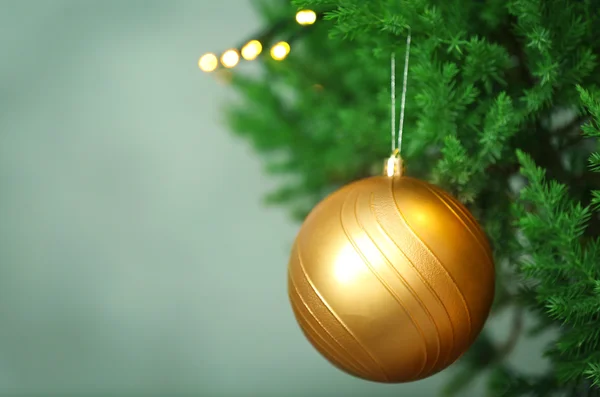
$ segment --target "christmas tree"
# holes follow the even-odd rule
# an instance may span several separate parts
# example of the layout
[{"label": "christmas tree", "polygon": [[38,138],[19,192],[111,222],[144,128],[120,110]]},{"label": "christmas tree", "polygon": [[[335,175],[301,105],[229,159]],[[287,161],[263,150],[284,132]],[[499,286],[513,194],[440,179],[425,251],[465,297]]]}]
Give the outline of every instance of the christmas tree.
[{"label": "christmas tree", "polygon": [[[263,47],[284,40],[269,55],[257,57],[261,72],[253,76],[226,69],[243,100],[227,109],[232,131],[250,142],[264,159],[267,171],[284,182],[267,199],[269,203],[285,206],[300,221],[326,194],[354,180],[381,173],[382,161],[390,155],[390,53],[404,54],[407,34],[412,34],[402,156],[409,175],[428,180],[448,190],[467,205],[486,231],[492,243],[497,270],[497,291],[492,314],[505,310],[515,311],[517,322],[524,312],[534,313],[538,323],[527,337],[548,329],[557,329],[557,337],[549,344],[544,355],[551,364],[549,371],[541,376],[521,374],[505,362],[514,343],[498,346],[485,331],[456,365],[462,371],[447,387],[448,394],[458,394],[477,374],[486,375],[491,396],[600,396],[600,154],[594,150],[600,133],[600,71],[597,55],[600,51],[600,1],[587,0],[297,0],[292,2],[281,0],[256,3],[268,29],[258,38]],[[315,24],[308,13],[302,25],[293,18],[300,9],[315,10]],[[254,46],[238,50],[248,59],[254,59],[260,50]]]}]

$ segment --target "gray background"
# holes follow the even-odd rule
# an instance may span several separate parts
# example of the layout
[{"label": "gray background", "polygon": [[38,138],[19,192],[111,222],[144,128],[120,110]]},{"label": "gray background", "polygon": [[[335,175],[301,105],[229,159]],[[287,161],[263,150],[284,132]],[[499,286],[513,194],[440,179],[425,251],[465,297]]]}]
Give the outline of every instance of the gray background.
[{"label": "gray background", "polygon": [[[299,225],[289,222],[283,210],[262,207],[260,199],[274,184],[262,173],[259,160],[244,142],[234,139],[223,126],[219,109],[224,102],[233,99],[230,88],[196,69],[198,55],[227,48],[262,28],[247,1],[76,1],[0,1],[0,325],[0,395],[62,394],[171,395],[187,393],[210,396],[431,396],[452,370],[418,383],[392,386],[367,383],[343,374],[326,363],[304,340],[288,308],[285,277],[288,248]],[[541,369],[538,345],[523,342],[512,360],[524,369]],[[511,323],[500,317],[489,325],[501,338]]]}]

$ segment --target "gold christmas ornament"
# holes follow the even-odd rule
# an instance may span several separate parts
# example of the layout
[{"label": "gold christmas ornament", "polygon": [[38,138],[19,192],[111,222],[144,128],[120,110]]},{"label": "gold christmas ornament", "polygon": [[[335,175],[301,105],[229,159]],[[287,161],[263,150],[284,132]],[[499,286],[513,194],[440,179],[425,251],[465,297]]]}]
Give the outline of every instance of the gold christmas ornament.
[{"label": "gold christmas ornament", "polygon": [[463,205],[443,190],[426,182],[402,175],[403,166],[399,159],[388,162],[384,175],[369,178],[352,183],[333,193],[317,205],[305,220],[294,243],[288,270],[288,292],[295,317],[307,339],[331,363],[347,373],[367,380],[386,383],[407,382],[425,378],[442,370],[454,362],[471,346],[483,327],[490,310],[494,295],[495,270],[489,243],[478,223]]}]

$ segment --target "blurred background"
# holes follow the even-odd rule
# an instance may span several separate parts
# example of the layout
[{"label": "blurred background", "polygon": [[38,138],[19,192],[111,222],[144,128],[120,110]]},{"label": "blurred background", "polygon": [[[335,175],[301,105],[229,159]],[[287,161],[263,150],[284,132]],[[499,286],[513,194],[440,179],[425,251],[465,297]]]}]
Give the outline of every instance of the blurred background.
[{"label": "blurred background", "polygon": [[[295,323],[286,296],[286,268],[289,249],[299,225],[289,220],[283,209],[263,207],[260,200],[275,184],[262,174],[260,161],[245,142],[234,138],[225,128],[220,110],[225,102],[235,100],[227,85],[198,70],[197,57],[207,51],[223,51],[262,29],[248,1],[68,0],[0,0],[0,283],[0,395],[85,395],[312,396],[434,396],[452,374],[450,370],[421,382],[404,385],[380,385],[355,379],[334,369],[311,348]],[[512,360],[521,368],[535,372],[545,366],[539,355],[543,340],[534,345],[522,340]],[[511,330],[508,318],[495,318],[489,325],[500,338]],[[480,396],[477,386],[470,395]]]}]

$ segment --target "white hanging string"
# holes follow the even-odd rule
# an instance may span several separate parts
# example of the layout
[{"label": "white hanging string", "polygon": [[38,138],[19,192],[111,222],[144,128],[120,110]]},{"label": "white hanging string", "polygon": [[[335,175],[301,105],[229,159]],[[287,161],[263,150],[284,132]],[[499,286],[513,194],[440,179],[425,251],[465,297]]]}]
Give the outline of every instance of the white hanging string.
[{"label": "white hanging string", "polygon": [[403,79],[403,84],[401,101],[400,118],[398,137],[398,148],[401,152],[402,144],[403,130],[405,109],[406,97],[407,85],[408,69],[410,49],[411,39],[411,34],[410,29],[407,36],[406,50],[405,55],[405,61]]},{"label": "white hanging string", "polygon": [[395,94],[396,76],[395,53],[392,52],[391,57],[391,108],[392,106],[391,115],[391,139],[392,153],[394,153],[397,149],[399,154],[400,153],[402,145],[403,128],[406,98],[407,85],[408,69],[410,49],[411,39],[411,32],[409,27],[406,45],[404,70],[401,100],[399,128],[396,140],[396,96]]},{"label": "white hanging string", "polygon": [[396,122],[396,112],[395,79],[396,75],[395,66],[395,54],[396,53],[392,52],[391,57],[391,150],[393,154],[396,149],[396,136],[395,138],[396,130],[395,124]]}]

